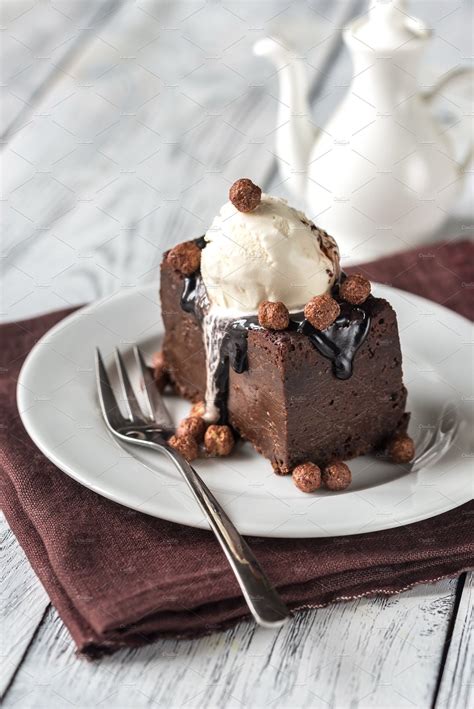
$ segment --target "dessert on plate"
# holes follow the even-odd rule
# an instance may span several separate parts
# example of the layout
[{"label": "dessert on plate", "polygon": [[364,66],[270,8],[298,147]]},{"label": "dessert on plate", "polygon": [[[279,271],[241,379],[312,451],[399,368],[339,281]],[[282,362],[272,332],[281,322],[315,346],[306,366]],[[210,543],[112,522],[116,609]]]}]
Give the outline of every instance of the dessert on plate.
[{"label": "dessert on plate", "polygon": [[156,356],[155,371],[160,387],[168,380],[178,393],[195,404],[188,419],[182,422],[171,442],[192,459],[197,456],[201,442],[208,454],[226,455],[231,451],[235,434],[250,442],[272,465],[277,474],[292,474],[298,488],[309,492],[323,485],[332,490],[344,489],[350,482],[350,471],[344,461],[363,454],[387,450],[396,462],[407,462],[414,456],[413,443],[407,435],[406,392],[402,378],[402,363],[396,315],[388,301],[372,296],[370,282],[360,274],[347,276],[341,271],[338,248],[334,239],[282,199],[265,194],[247,178],[233,183],[226,202],[203,237],[181,243],[163,255],[160,292],[165,333],[162,352]]}]

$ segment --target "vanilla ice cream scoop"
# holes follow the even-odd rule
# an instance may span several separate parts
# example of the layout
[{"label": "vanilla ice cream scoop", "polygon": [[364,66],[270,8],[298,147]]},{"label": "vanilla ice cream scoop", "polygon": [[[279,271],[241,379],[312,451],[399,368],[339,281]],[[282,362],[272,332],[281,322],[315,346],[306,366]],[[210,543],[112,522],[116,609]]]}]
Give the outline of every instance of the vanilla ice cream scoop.
[{"label": "vanilla ice cream scoop", "polygon": [[291,312],[302,310],[305,304],[314,296],[328,293],[339,274],[339,250],[334,240],[308,220],[303,213],[289,206],[285,200],[262,194],[260,203],[251,211],[241,212],[229,201],[223,206],[205,235],[206,247],[202,250],[201,263],[201,274],[211,305],[215,308],[247,314],[256,313],[262,300],[282,301]]}]

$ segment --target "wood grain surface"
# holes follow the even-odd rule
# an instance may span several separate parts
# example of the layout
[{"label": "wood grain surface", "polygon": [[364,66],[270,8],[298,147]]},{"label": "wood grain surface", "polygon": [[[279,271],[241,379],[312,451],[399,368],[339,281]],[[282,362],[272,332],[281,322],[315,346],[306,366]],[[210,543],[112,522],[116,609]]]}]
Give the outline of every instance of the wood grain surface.
[{"label": "wood grain surface", "polygon": [[[67,305],[90,301],[128,285],[155,280],[162,249],[180,240],[203,232],[236,176],[248,175],[274,193],[285,195],[273,154],[273,135],[278,98],[277,78],[271,66],[251,53],[254,40],[273,31],[297,41],[307,66],[315,121],[323,126],[351,80],[351,63],[339,30],[366,7],[362,0],[188,2],[127,0],[4,0],[2,7],[2,206],[3,320],[11,320]],[[9,529],[3,523],[2,648],[3,664],[0,685],[6,707],[130,707],[143,706],[184,707],[472,707],[472,575],[419,587],[399,596],[361,600],[298,614],[294,622],[278,632],[263,631],[246,622],[229,631],[190,642],[166,640],[93,663],[77,658],[70,638]],[[426,86],[448,70],[467,63],[472,55],[472,4],[427,0],[409,5],[436,33],[424,60],[421,83]],[[471,178],[442,235],[472,232]],[[456,137],[471,119],[451,96],[438,107],[446,129]]]},{"label": "wood grain surface", "polygon": [[[299,613],[293,622],[277,632],[256,628],[253,623],[241,623],[231,630],[192,641],[162,640],[140,650],[125,650],[96,662],[77,659],[72,641],[53,608],[49,605],[44,616],[44,596],[39,594],[31,572],[23,568],[20,606],[13,615],[17,622],[24,616],[25,632],[37,632],[5,697],[4,706],[38,707],[45,706],[183,707],[262,706],[289,707],[349,706],[382,707],[428,706],[436,691],[448,630],[454,626],[437,705],[468,707],[470,686],[469,619],[472,578],[465,582],[467,587],[455,619],[453,615],[458,580],[450,580],[418,587],[401,595],[354,601]],[[8,553],[18,555],[8,561],[18,569],[24,561],[10,543]],[[9,642],[20,652],[24,647],[23,637],[16,639],[13,630]]]}]

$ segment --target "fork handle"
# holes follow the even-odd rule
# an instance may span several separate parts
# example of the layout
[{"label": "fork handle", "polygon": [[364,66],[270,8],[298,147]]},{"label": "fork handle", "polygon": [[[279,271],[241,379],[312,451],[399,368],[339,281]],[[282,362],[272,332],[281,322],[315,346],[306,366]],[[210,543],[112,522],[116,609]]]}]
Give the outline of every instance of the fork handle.
[{"label": "fork handle", "polygon": [[279,595],[266,576],[245,540],[239,533],[221,506],[194,469],[179,452],[166,445],[160,444],[156,449],[166,453],[183,476],[209,523],[232,568],[249,608],[257,623],[265,627],[280,627],[290,616],[289,612]]}]

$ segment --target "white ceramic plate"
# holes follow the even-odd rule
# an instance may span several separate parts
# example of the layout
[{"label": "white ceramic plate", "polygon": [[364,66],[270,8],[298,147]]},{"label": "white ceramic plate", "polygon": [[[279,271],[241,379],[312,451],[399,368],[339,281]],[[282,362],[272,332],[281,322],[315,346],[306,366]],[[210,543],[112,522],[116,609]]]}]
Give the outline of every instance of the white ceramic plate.
[{"label": "white ceramic plate", "polygon": [[[186,486],[164,457],[147,451],[125,450],[107,432],[99,411],[95,385],[94,349],[97,345],[107,357],[118,343],[124,350],[137,341],[150,356],[159,347],[162,325],[156,285],[137,289],[129,289],[83,309],[59,323],[33,348],[24,365],[18,382],[18,406],[24,424],[33,441],[52,462],[77,481],[100,494],[122,504],[157,517],[192,526],[207,527],[206,522]],[[445,512],[469,500],[473,496],[469,456],[469,427],[465,425],[450,452],[432,468],[411,475],[402,468],[367,456],[350,462],[354,483],[343,493],[318,492],[309,496],[296,490],[290,476],[277,477],[268,461],[256,454],[250,445],[241,443],[230,458],[196,461],[196,467],[242,533],[272,537],[316,537],[354,534],[404,525]],[[409,392],[408,408],[412,411],[411,431],[416,439],[420,426],[432,426],[444,401],[456,400],[467,420],[472,406],[469,321],[427,300],[391,288],[378,286],[375,293],[388,298],[398,313],[404,360],[404,379]],[[166,400],[176,420],[188,413],[189,404],[171,395]]]}]

